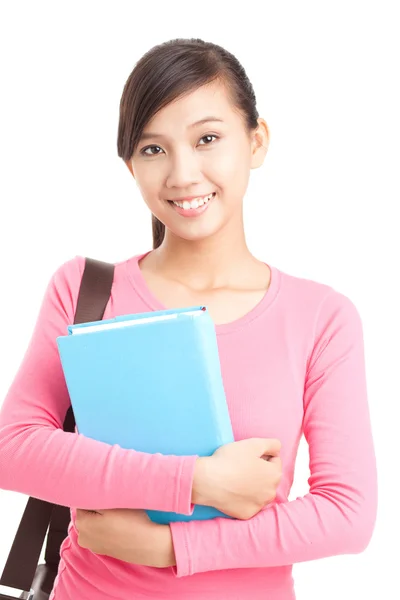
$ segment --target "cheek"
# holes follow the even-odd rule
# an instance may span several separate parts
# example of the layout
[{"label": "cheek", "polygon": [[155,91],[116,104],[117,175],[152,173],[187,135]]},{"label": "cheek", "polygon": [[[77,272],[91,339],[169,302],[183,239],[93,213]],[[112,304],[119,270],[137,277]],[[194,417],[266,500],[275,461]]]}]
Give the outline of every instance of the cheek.
[{"label": "cheek", "polygon": [[136,184],[141,196],[149,207],[160,197],[160,190],[164,189],[163,180],[163,170],[161,166],[158,166],[153,163],[142,166],[139,174],[139,168],[137,172]]},{"label": "cheek", "polygon": [[237,189],[239,183],[241,188],[240,182],[247,183],[249,175],[250,164],[248,155],[243,152],[243,148],[238,147],[228,148],[225,146],[218,147],[218,149],[207,162],[204,171],[205,176],[211,181],[216,183],[222,189],[226,188]]}]

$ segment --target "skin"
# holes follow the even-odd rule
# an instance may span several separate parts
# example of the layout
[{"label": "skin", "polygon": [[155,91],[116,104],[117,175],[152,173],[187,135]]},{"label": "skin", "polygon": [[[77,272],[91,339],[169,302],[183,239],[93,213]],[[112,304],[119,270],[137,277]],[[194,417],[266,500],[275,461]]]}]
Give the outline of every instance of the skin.
[{"label": "skin", "polygon": [[[206,303],[215,324],[221,324],[236,320],[251,310],[264,296],[270,284],[270,271],[267,265],[253,256],[247,247],[243,219],[243,202],[251,171],[263,165],[269,143],[269,129],[264,119],[258,118],[258,127],[248,134],[243,117],[231,103],[225,87],[221,82],[213,82],[179,98],[159,111],[147,125],[144,131],[162,134],[140,141],[132,157],[126,164],[151,212],[166,225],[166,234],[162,245],[140,260],[141,271],[151,292],[167,309]],[[158,567],[167,567],[176,565],[170,527],[152,523],[143,510],[102,510],[95,513],[78,509],[76,521],[79,545],[94,552],[136,564]],[[166,200],[184,196],[203,195],[216,191],[217,195],[203,215],[192,219],[179,215]],[[191,124],[210,115],[222,118],[223,122],[210,122],[190,128]],[[146,155],[140,152],[147,148]]]}]

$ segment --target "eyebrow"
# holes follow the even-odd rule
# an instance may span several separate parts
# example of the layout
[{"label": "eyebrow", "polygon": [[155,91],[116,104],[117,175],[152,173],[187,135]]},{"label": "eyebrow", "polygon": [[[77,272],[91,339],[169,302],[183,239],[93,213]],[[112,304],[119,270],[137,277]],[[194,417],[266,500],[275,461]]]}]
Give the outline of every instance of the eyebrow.
[{"label": "eyebrow", "polygon": [[[201,125],[210,122],[223,122],[223,120],[217,117],[213,116],[207,116],[200,120],[195,122],[188,126],[189,130],[199,125]],[[148,133],[143,133],[141,136],[140,141],[144,141],[144,140],[157,137],[158,138],[164,138],[168,137],[162,134],[147,132]]]}]

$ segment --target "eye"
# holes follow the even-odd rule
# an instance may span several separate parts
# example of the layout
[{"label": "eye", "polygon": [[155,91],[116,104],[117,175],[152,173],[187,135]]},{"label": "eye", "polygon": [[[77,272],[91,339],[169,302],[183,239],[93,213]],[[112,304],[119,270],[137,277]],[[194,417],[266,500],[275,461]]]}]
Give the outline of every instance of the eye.
[{"label": "eye", "polygon": [[145,148],[140,151],[140,154],[146,156],[155,156],[159,153],[156,154],[152,153],[147,153],[146,150],[150,150],[154,148],[156,148],[160,149],[160,147],[153,145],[154,146],[149,146]]},{"label": "eye", "polygon": [[[213,134],[208,134],[204,136],[200,139],[202,140],[207,138],[211,138],[213,137],[217,139],[218,139],[218,136],[217,136]],[[209,144],[204,144],[207,145],[211,145]]]},{"label": "eye", "polygon": [[[145,152],[148,150],[157,149],[161,150],[160,146],[155,145],[151,145],[153,146],[148,146],[144,148],[140,151],[140,154],[144,156],[156,156],[160,154],[159,152],[155,153],[151,152],[149,153]],[[200,141],[205,139],[208,138],[214,138],[219,139],[219,136],[217,136],[213,134],[208,134],[199,139],[201,140]],[[210,145],[211,143],[212,142],[205,144],[201,144],[204,145]]]}]

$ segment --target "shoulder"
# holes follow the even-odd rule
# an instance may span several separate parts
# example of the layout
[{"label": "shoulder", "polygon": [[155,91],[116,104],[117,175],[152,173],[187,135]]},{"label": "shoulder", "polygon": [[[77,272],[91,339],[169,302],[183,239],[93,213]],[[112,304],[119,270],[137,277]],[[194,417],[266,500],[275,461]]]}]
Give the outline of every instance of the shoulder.
[{"label": "shoulder", "polygon": [[61,264],[54,272],[51,278],[51,280],[56,288],[62,293],[68,290],[69,292],[79,286],[85,266],[85,258],[77,254],[75,257],[69,259]]},{"label": "shoulder", "polygon": [[[81,282],[85,268],[86,258],[80,255],[76,256],[67,260],[58,267],[52,274],[48,288],[48,293],[53,299],[53,304],[56,302],[59,307],[68,315],[69,321],[73,318],[75,314]],[[128,275],[131,265],[144,254],[138,254],[123,260],[117,261],[106,261],[114,265],[114,275],[111,296],[117,293],[123,295]]]},{"label": "shoulder", "polygon": [[315,350],[318,345],[326,345],[334,340],[363,340],[363,325],[360,313],[354,301],[342,291],[337,289],[329,283],[305,277],[296,276],[279,270],[280,284],[280,303],[282,310],[282,317],[287,323],[291,331],[300,333],[308,340],[307,344],[309,351]]},{"label": "shoulder", "polygon": [[63,313],[67,320],[71,322],[75,313],[80,285],[85,266],[85,258],[77,254],[75,257],[71,258],[60,264],[52,274],[49,281],[46,292],[45,304],[48,308],[51,306],[59,312]]},{"label": "shoulder", "polygon": [[[77,295],[73,293],[79,290],[80,285],[85,268],[86,258],[80,255],[76,255],[75,257],[71,258],[60,265],[52,275],[51,280],[56,288],[59,290],[62,295],[72,293],[72,295]],[[118,278],[120,275],[126,268],[132,258],[116,262],[106,261],[114,265],[114,278]]]},{"label": "shoulder", "polygon": [[314,315],[317,316],[333,314],[338,311],[352,315],[358,314],[358,310],[353,301],[342,291],[337,289],[332,285],[326,282],[304,277],[296,276],[278,269],[280,277],[281,294],[286,302],[294,307],[299,311],[304,311],[311,310]]},{"label": "shoulder", "polygon": [[350,297],[330,284],[312,279],[288,274],[281,271],[281,304],[283,309],[282,316],[286,324],[287,329],[298,336],[306,357],[305,368],[307,377],[317,369],[319,373],[325,372],[329,374],[333,365],[339,364],[351,355],[363,356],[363,348],[364,340],[362,320],[358,308]]}]

